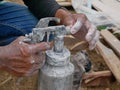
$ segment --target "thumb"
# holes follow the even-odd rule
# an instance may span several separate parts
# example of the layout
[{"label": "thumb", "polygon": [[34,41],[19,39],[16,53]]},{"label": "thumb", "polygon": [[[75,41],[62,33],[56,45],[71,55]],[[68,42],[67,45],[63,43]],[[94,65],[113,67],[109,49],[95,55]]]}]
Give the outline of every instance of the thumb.
[{"label": "thumb", "polygon": [[35,44],[30,47],[30,48],[33,54],[34,53],[38,53],[38,52],[47,50],[51,48],[51,44],[48,42],[40,42],[42,43]]},{"label": "thumb", "polygon": [[75,22],[74,18],[72,16],[68,16],[64,18],[62,22],[62,24],[66,26],[71,26],[69,27],[73,26],[73,25]]}]

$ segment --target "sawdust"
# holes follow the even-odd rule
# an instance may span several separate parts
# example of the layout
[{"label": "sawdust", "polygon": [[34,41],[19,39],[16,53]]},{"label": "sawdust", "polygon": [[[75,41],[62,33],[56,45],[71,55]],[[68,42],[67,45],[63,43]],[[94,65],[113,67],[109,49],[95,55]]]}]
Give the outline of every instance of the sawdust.
[{"label": "sawdust", "polygon": [[88,51],[88,53],[92,63],[92,67],[93,71],[99,71],[108,70],[109,69],[105,63],[101,55],[97,54],[95,50],[91,51]]}]

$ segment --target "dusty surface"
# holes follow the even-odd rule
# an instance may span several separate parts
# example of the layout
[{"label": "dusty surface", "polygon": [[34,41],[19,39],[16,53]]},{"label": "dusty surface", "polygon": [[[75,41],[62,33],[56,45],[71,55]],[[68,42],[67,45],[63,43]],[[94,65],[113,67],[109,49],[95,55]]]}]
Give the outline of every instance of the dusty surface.
[{"label": "dusty surface", "polygon": [[[34,75],[30,77],[19,78],[14,76],[12,76],[8,73],[3,71],[0,71],[0,90],[37,90],[37,75]],[[93,52],[88,52],[90,57],[92,61],[93,67],[91,68],[95,71],[97,71],[108,70],[108,66],[107,68],[106,65],[101,57],[102,56],[97,55],[95,51],[91,51]],[[116,83],[112,83],[111,85],[103,87],[85,87],[81,90],[120,90],[120,84],[119,84],[115,82]]]},{"label": "dusty surface", "polygon": [[95,71],[99,71],[108,70],[108,68],[103,59],[101,55],[100,56],[98,52],[97,54],[95,50],[91,51],[88,51],[89,55],[89,56],[91,59],[92,65],[92,69]]}]

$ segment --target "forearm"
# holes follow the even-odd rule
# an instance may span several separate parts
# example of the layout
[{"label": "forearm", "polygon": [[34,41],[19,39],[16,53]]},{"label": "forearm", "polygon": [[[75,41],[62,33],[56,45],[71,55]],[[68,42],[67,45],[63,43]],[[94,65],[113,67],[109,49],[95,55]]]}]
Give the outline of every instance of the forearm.
[{"label": "forearm", "polygon": [[47,17],[54,17],[56,12],[61,6],[59,5],[58,4],[55,0],[23,0],[26,5],[28,6],[31,11],[36,17],[40,19],[40,18]]}]

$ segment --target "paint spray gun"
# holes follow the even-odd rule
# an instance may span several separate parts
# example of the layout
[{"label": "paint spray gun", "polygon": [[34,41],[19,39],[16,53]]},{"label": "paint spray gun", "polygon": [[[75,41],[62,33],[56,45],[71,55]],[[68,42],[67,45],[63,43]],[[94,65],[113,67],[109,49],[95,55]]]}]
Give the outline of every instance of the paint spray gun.
[{"label": "paint spray gun", "polygon": [[[53,48],[51,50],[47,50],[46,53],[46,59],[45,63],[40,70],[39,75],[38,90],[72,90],[73,82],[73,77],[74,67],[72,63],[70,61],[70,53],[68,49],[64,47],[64,37],[68,32],[67,28],[63,25],[57,26],[51,26],[49,27],[48,25],[50,21],[54,21],[58,23],[61,21],[57,18],[53,17],[48,17],[50,18],[44,18],[40,20],[38,24],[29,35],[27,35],[25,36],[31,39],[31,43],[38,43],[44,40],[49,41],[50,39],[50,35],[52,34],[54,38],[53,37],[54,44]],[[47,39],[44,39],[45,38]]]}]

